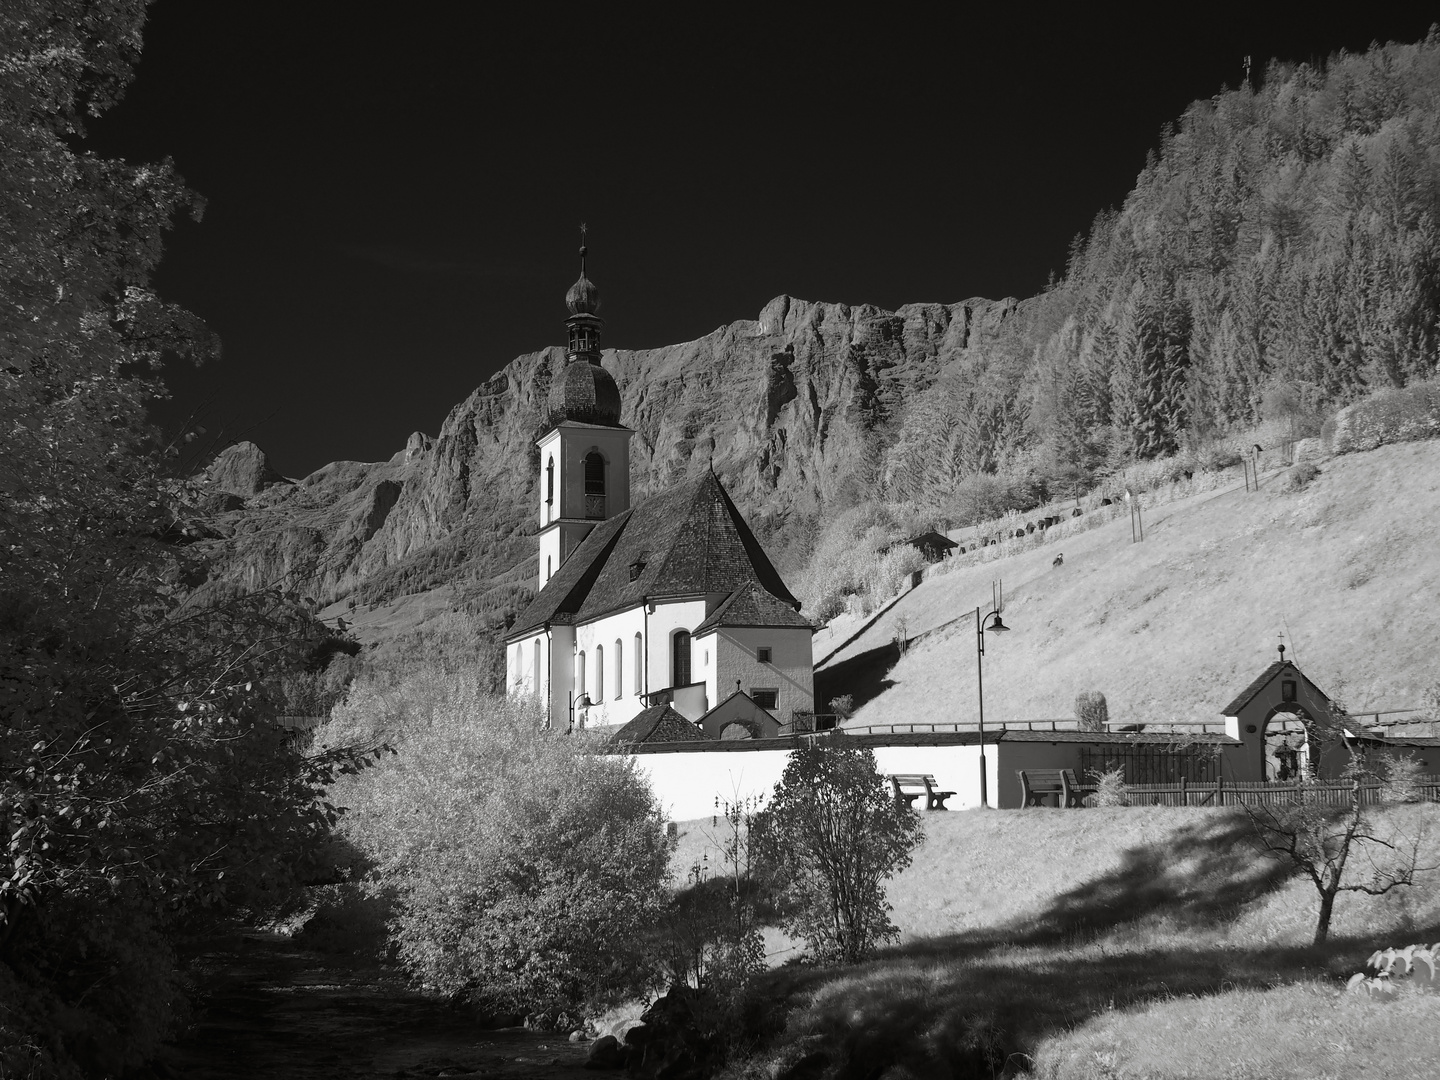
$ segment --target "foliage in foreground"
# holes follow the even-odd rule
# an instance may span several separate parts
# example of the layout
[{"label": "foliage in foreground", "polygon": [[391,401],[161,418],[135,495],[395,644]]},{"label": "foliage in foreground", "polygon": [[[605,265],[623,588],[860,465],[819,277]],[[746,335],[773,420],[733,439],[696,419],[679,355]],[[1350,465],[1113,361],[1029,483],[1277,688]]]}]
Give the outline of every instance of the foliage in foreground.
[{"label": "foliage in foreground", "polygon": [[773,868],[786,902],[785,930],[805,939],[813,955],[823,962],[854,963],[871,953],[879,944],[897,938],[898,931],[889,918],[890,906],[885,897],[884,882],[907,865],[924,835],[917,815],[897,804],[879,773],[871,749],[819,742],[792,752],[769,805],[754,819],[758,844]]},{"label": "foliage in foreground", "polygon": [[384,736],[397,753],[377,770],[337,783],[331,797],[349,808],[341,829],[371,865],[366,888],[394,901],[390,930],[400,961],[423,985],[447,994],[462,994],[489,1010],[572,1016],[587,1003],[643,990],[653,977],[642,944],[660,914],[670,849],[656,800],[627,758],[593,754],[580,738],[544,730],[539,713],[526,703],[485,693],[474,678],[423,670],[397,685],[356,684],[317,739],[343,746]]},{"label": "foliage in foreground", "polygon": [[145,7],[142,1],[7,0],[0,8],[0,741],[0,1027],[2,1075],[116,1075],[145,1062],[184,1009],[171,943],[207,911],[278,900],[313,867],[333,814],[315,798],[337,769],[359,765],[346,753],[308,760],[272,726],[278,707],[273,681],[305,660],[324,634],[304,611],[272,589],[218,604],[195,604],[190,591],[209,571],[188,545],[197,536],[188,487],[167,474],[167,448],[145,420],[145,406],[164,393],[153,375],[166,358],[206,356],[214,345],[200,321],[156,297],[149,284],[173,216],[199,205],[169,164],[133,165],[84,152],[82,121],[118,101],[138,54]]}]

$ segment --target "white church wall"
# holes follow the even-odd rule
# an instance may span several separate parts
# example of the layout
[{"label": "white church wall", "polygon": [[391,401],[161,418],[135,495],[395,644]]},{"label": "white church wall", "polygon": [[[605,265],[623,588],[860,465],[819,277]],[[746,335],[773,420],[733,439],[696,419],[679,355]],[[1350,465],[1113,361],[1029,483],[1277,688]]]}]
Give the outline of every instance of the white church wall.
[{"label": "white church wall", "polygon": [[548,647],[546,636],[543,632],[507,646],[507,659],[506,689],[511,695],[544,697],[547,689]]},{"label": "white church wall", "polygon": [[549,720],[552,727],[567,731],[570,720],[569,709],[573,675],[574,627],[557,623],[551,627],[548,639],[548,650],[544,659],[549,676]]},{"label": "white church wall", "polygon": [[[635,636],[644,631],[644,613],[638,606],[575,628],[575,648],[587,652],[586,691],[594,704],[583,717],[586,726],[616,725],[626,723],[646,707],[635,686]],[[597,691],[596,646],[603,647],[604,662],[603,699]],[[617,672],[616,641],[620,643],[619,666],[624,672]]]},{"label": "white church wall", "polygon": [[[792,712],[814,712],[811,631],[801,628],[776,628],[722,627],[717,630],[713,645],[716,661],[712,668],[715,685],[711,702],[722,700],[736,689],[736,679],[740,682],[740,689],[753,697],[755,689],[768,689],[777,691],[777,704],[772,713],[781,723],[790,723]],[[763,661],[758,658],[760,648],[770,648],[770,661]]]},{"label": "white church wall", "polygon": [[[790,748],[767,748],[634,754],[637,769],[650,781],[665,814],[672,820],[685,821],[712,815],[716,798],[730,802],[749,797],[768,797],[784,771]],[[958,810],[979,807],[979,748],[975,745],[909,746],[873,747],[880,773],[933,773],[940,788],[957,792],[946,802],[949,808]],[[991,806],[996,805],[999,757],[993,744],[986,749]]]},{"label": "white church wall", "polygon": [[[707,616],[704,597],[694,599],[671,601],[657,601],[648,617],[648,635],[647,646],[649,665],[648,683],[650,692],[672,686],[672,637],[679,630],[693,631]],[[692,638],[691,682],[703,679],[703,668],[697,664],[694,642]]]}]

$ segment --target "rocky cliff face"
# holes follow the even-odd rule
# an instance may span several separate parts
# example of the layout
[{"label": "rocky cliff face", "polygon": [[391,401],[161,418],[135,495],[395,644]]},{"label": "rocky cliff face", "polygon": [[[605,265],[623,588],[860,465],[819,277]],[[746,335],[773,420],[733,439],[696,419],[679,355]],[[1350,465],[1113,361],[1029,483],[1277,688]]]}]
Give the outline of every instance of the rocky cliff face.
[{"label": "rocky cliff face", "polygon": [[[1016,308],[1015,300],[907,305],[894,312],[778,297],[754,319],[732,323],[696,341],[650,350],[608,350],[603,359],[622,392],[622,421],[638,432],[632,444],[632,486],[637,501],[712,464],[743,511],[772,534],[851,501],[876,479],[879,456],[911,400],[996,332]],[[518,357],[451,411],[434,440],[418,433],[387,463],[336,462],[293,484],[275,482],[257,449],[236,447],[212,474],[217,488],[245,498],[245,507],[223,514],[226,553],[219,577],[252,588],[278,584],[327,603],[350,595],[371,603],[445,584],[461,584],[498,616],[534,578],[533,506],[538,464],[534,446],[551,380],[565,362],[559,347]]]}]

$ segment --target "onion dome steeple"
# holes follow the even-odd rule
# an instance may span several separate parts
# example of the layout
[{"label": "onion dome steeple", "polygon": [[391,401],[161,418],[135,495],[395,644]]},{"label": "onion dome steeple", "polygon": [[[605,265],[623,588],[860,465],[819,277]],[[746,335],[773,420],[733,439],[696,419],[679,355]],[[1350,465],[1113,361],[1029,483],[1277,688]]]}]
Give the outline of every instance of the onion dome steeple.
[{"label": "onion dome steeple", "polygon": [[584,359],[598,365],[600,357],[599,337],[603,322],[599,317],[600,297],[598,288],[586,276],[586,262],[587,248],[585,238],[586,227],[581,225],[582,243],[580,248],[581,268],[580,276],[567,292],[566,302],[570,315],[566,322],[568,333],[568,352],[570,360]]},{"label": "onion dome steeple", "polygon": [[612,376],[600,365],[601,355],[599,342],[603,321],[597,314],[600,306],[599,289],[587,278],[585,264],[587,249],[584,242],[586,227],[582,224],[581,275],[567,292],[566,301],[570,314],[566,320],[568,343],[565,366],[551,385],[548,402],[551,424],[567,420],[618,427],[620,414],[620,394]]}]

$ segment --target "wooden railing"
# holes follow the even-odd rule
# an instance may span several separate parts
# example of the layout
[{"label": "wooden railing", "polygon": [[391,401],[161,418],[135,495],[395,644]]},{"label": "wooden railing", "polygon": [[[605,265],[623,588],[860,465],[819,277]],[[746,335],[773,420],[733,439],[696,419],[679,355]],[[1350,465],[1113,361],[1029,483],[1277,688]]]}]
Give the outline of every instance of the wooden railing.
[{"label": "wooden railing", "polygon": [[[876,724],[845,728],[847,733],[876,735],[974,731],[979,729],[975,721],[954,721],[950,722],[919,722]],[[1080,730],[1078,721],[1071,719],[1043,719],[1015,721],[986,722],[986,732],[1009,730],[1024,731],[1062,731],[1075,732]],[[1105,730],[1113,731],[1127,727],[1142,727],[1147,732],[1172,732],[1176,729],[1223,732],[1225,725],[1223,720],[1209,721],[1170,721],[1148,722],[1137,725],[1112,721]]]},{"label": "wooden railing", "polygon": [[[1349,806],[1358,791],[1361,805],[1375,805],[1384,801],[1387,785],[1374,781],[1358,784],[1341,781],[1298,784],[1255,781],[1227,781],[1222,777],[1215,783],[1180,782],[1168,784],[1127,784],[1124,791],[1130,806],[1156,805],[1177,806],[1276,805],[1298,801],[1314,805],[1340,807]],[[1417,777],[1416,786],[1418,795],[1425,801],[1440,802],[1440,775]]]}]

